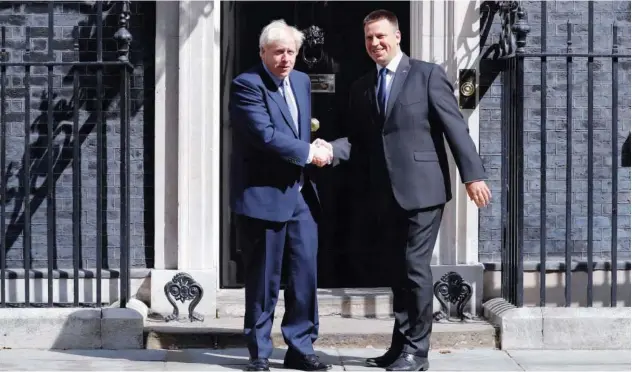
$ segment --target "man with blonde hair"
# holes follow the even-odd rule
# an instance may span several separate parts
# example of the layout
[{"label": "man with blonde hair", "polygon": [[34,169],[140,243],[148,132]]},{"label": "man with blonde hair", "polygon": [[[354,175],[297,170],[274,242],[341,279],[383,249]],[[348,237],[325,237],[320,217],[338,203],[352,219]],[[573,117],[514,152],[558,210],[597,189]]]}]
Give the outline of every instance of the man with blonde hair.
[{"label": "man with blonde hair", "polygon": [[237,235],[244,255],[246,302],[244,328],[251,360],[246,370],[257,371],[269,370],[269,358],[274,348],[270,336],[280,285],[284,248],[288,249],[288,282],[285,291],[285,312],[281,325],[282,334],[289,348],[285,356],[284,367],[306,371],[326,370],[331,367],[321,363],[315,354],[313,344],[318,334],[318,315],[316,269],[318,244],[316,223],[312,213],[317,199],[315,185],[309,180],[305,170],[310,164],[321,166],[328,164],[332,157],[331,149],[325,146],[310,143],[311,87],[309,77],[304,73],[293,70],[297,54],[303,42],[303,33],[281,20],[272,22],[262,30],[259,43],[261,62],[235,78],[231,84],[230,117],[234,130],[231,172],[231,208],[236,214]]}]

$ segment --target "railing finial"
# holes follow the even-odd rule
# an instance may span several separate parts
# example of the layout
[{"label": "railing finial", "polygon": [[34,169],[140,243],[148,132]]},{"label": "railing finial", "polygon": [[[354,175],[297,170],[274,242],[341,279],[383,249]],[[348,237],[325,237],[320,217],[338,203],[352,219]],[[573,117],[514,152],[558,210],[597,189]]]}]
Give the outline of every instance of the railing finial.
[{"label": "railing finial", "polygon": [[128,29],[129,25],[130,13],[131,13],[130,8],[131,0],[122,0],[121,3],[121,11],[119,19],[119,28],[115,34],[113,38],[117,40],[118,46],[118,57],[119,61],[124,62],[129,62],[129,57],[130,45],[133,38],[131,34]]},{"label": "railing finial", "polygon": [[531,29],[528,24],[528,20],[527,13],[522,6],[518,2],[516,13],[516,17],[517,19],[512,27],[512,31],[516,34],[516,43],[517,47],[516,52],[518,54],[525,54],[526,40],[527,36]]}]

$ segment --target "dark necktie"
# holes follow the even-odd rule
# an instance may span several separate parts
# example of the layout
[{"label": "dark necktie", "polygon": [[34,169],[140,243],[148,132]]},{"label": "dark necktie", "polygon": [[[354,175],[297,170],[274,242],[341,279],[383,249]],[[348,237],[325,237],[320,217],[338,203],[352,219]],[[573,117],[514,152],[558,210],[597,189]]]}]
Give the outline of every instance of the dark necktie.
[{"label": "dark necktie", "polygon": [[379,75],[377,91],[377,98],[379,111],[381,116],[385,118],[386,104],[386,78],[387,70],[384,66],[379,72]]}]

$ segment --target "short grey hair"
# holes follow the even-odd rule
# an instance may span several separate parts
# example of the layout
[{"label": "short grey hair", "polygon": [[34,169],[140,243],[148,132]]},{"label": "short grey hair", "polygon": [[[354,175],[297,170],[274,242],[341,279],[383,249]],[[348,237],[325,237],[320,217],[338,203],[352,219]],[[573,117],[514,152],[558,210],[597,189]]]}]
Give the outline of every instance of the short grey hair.
[{"label": "short grey hair", "polygon": [[304,34],[295,27],[289,25],[282,19],[278,20],[275,20],[270,23],[262,30],[259,41],[259,47],[261,51],[266,46],[279,41],[287,41],[288,34],[295,43],[297,51],[300,49],[304,40]]}]

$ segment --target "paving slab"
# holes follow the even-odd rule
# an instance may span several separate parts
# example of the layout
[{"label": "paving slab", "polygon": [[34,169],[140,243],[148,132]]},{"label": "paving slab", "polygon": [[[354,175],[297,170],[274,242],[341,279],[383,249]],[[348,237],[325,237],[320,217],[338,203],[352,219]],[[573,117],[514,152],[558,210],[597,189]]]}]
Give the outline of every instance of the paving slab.
[{"label": "paving slab", "polygon": [[[456,349],[443,349],[429,352],[430,370],[435,371],[523,371],[505,352],[497,350],[471,349],[472,350]],[[354,370],[374,371],[379,369],[365,366],[364,361],[366,358],[378,356],[383,354],[386,351],[382,349],[375,349],[365,348],[363,349],[339,349],[341,360],[345,370]]]},{"label": "paving slab", "polygon": [[521,350],[514,351],[508,350],[507,354],[526,371],[558,370],[573,371],[631,371],[631,356],[629,350],[536,350],[531,351]]},{"label": "paving slab", "polygon": [[[228,369],[234,369],[243,370],[249,359],[248,353],[247,349],[240,348],[238,349],[222,349],[218,350],[210,349],[206,350],[202,349],[194,349],[171,351],[167,354],[167,369],[171,370],[172,367],[178,370],[188,370],[187,366],[206,366],[207,370],[209,365],[213,366],[218,365]],[[317,354],[322,362],[333,365],[332,370],[342,371],[343,369],[337,349],[318,349]],[[275,348],[270,359],[271,370],[286,370],[282,365],[286,349]]]},{"label": "paving slab", "polygon": [[165,362],[123,361],[103,361],[99,360],[95,361],[59,360],[40,361],[36,362],[26,360],[21,362],[16,361],[12,362],[8,362],[4,361],[0,362],[0,371],[165,371]]},{"label": "paving slab", "polygon": [[84,350],[45,350],[37,349],[33,350],[27,349],[6,349],[0,351],[0,361],[13,363],[25,360],[37,362],[54,360],[75,361],[89,361],[93,360],[110,361],[124,360],[133,361],[159,361],[164,362],[167,357],[168,350],[147,350],[143,349],[121,350],[88,349]]},{"label": "paving slab", "polygon": [[[237,349],[218,349],[220,350],[210,349],[206,350],[202,349],[189,349],[185,350],[169,351],[167,355],[167,365],[173,362],[184,364],[191,364],[235,366],[242,368],[248,363],[249,358],[247,349],[239,348]],[[324,363],[340,366],[340,358],[337,349],[318,349],[317,354]],[[269,362],[274,366],[281,368],[286,349],[275,348]]]}]

